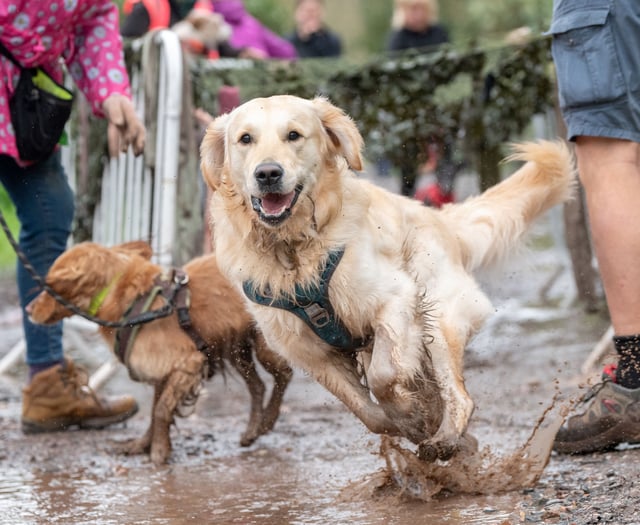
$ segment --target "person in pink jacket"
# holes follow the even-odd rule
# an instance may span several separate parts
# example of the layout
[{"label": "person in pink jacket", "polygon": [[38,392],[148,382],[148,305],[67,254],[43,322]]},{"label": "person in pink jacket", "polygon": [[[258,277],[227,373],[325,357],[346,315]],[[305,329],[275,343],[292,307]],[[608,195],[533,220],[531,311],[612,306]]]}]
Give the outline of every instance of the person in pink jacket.
[{"label": "person in pink jacket", "polygon": [[[62,82],[64,64],[78,88],[88,100],[94,113],[107,119],[109,150],[112,156],[131,147],[136,155],[144,149],[145,130],[133,107],[119,32],[119,14],[117,6],[109,0],[50,0],[46,2],[27,0],[0,0],[0,42],[17,63],[24,68],[39,67],[57,82]],[[23,309],[23,325],[26,343],[26,360],[29,367],[29,381],[23,390],[22,427],[25,433],[62,430],[72,426],[99,428],[127,419],[137,411],[137,402],[130,396],[106,398],[97,396],[88,388],[86,374],[62,353],[62,323],[52,326],[40,326],[32,324],[23,308],[39,293],[38,285],[22,264],[18,262],[17,279],[20,302]],[[10,115],[9,103],[18,83],[22,69],[4,54],[0,55],[0,181],[13,201],[20,224],[19,247],[39,275],[44,276],[53,262],[66,248],[75,209],[74,196],[63,168],[58,146],[49,156],[38,162],[29,162],[19,156]]]},{"label": "person in pink jacket", "polygon": [[227,23],[232,27],[233,31],[230,41],[231,45],[237,48],[251,48],[254,54],[262,53],[265,58],[293,59],[297,57],[295,48],[290,42],[271,31],[247,11],[242,0],[213,0],[214,11],[222,15]]}]

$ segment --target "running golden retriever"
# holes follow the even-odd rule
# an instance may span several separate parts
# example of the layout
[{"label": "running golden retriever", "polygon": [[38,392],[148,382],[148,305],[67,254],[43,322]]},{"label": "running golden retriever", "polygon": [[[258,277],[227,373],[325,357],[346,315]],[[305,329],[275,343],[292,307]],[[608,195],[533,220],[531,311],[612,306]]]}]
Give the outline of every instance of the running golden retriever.
[{"label": "running golden retriever", "polygon": [[474,404],[463,385],[463,353],[468,341],[492,311],[491,303],[474,280],[471,271],[494,264],[512,251],[534,219],[571,196],[575,175],[569,149],[559,141],[519,144],[511,160],[527,161],[516,173],[481,195],[437,211],[360,179],[355,172],[362,169],[362,138],[351,118],[324,98],[308,100],[287,96],[253,99],[213,121],[201,145],[201,165],[206,181],[214,191],[211,206],[214,242],[220,268],[247,297],[247,302],[269,345],[294,365],[305,369],[349,408],[372,432],[403,436],[418,445],[417,454],[426,461],[449,458],[461,447]]},{"label": "running golden retriever", "polygon": [[[192,406],[197,399],[203,379],[210,377],[222,368],[223,359],[230,363],[246,383],[251,399],[250,418],[239,444],[249,446],[261,435],[272,429],[279,415],[282,398],[292,375],[291,369],[281,357],[270,350],[245,307],[241,297],[219,271],[214,254],[194,258],[183,267],[187,279],[180,278],[189,293],[189,301],[175,300],[177,308],[187,307],[189,322],[201,340],[196,340],[180,326],[176,307],[170,316],[155,319],[139,326],[139,330],[128,338],[120,331],[121,355],[132,379],[154,385],[154,397],[150,424],[144,436],[121,446],[122,451],[130,454],[149,453],[154,465],[166,463],[171,452],[170,427],[176,415],[182,415],[182,408]],[[129,317],[127,311],[141,300],[150,302],[148,311],[160,309],[170,299],[162,294],[147,296],[152,290],[159,291],[162,286],[174,286],[175,279],[169,279],[169,272],[151,261],[152,249],[146,242],[134,241],[109,248],[95,243],[86,242],[75,245],[56,260],[47,275],[46,282],[56,292],[73,305],[86,311],[92,311],[102,320],[116,322]],[[44,290],[26,308],[33,322],[45,324],[57,322],[73,314]],[[268,403],[263,406],[266,387],[255,368],[254,357],[273,376],[274,386]],[[113,347],[119,332],[114,328],[100,327],[104,339]],[[201,341],[203,348],[198,350]]]}]

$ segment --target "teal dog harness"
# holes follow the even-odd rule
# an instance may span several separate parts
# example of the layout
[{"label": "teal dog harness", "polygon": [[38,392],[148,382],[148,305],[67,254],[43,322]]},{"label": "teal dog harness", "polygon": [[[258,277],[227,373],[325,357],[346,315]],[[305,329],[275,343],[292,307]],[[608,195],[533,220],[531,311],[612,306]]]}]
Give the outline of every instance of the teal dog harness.
[{"label": "teal dog harness", "polygon": [[315,334],[328,344],[340,350],[351,352],[361,348],[366,345],[368,339],[354,338],[336,315],[329,300],[328,293],[330,280],[344,253],[344,248],[330,252],[324,267],[318,283],[309,287],[295,286],[295,296],[283,295],[277,298],[273,298],[269,288],[266,289],[264,295],[258,292],[252,281],[244,281],[243,290],[246,296],[256,303],[265,306],[271,306],[289,311],[304,321]]}]

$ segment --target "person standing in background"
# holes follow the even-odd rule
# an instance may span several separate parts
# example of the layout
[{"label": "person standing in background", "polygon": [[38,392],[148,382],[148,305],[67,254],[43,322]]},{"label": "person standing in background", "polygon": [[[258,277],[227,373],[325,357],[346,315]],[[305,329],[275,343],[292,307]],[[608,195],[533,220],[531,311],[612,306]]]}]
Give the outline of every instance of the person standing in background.
[{"label": "person standing in background", "polygon": [[223,57],[228,58],[243,58],[258,59],[263,58],[263,52],[259,50],[254,51],[250,48],[236,48],[230,45],[228,40],[231,36],[232,29],[224,20],[222,16],[214,12],[211,0],[127,0],[123,6],[123,11],[126,16],[121,26],[121,35],[126,38],[138,38],[153,30],[168,28],[175,30],[188,51],[195,54],[207,56],[212,59]]},{"label": "person standing in background", "polygon": [[[419,158],[426,159],[426,165],[435,171],[436,180],[434,184],[420,190],[415,196],[428,205],[439,207],[453,200],[453,185],[455,176],[459,168],[452,160],[452,145],[445,137],[434,136],[427,144],[419,144],[414,141],[405,145],[406,149],[406,161],[399,166],[402,179],[401,186],[401,194],[409,196],[414,194],[420,166]],[[393,30],[388,40],[387,51],[396,52],[411,49],[418,49],[426,53],[437,50],[438,46],[449,43],[449,35],[445,27],[438,22],[438,0],[396,0],[392,24]]]},{"label": "person standing in background", "polygon": [[227,23],[231,26],[233,31],[229,43],[236,48],[251,48],[257,58],[292,59],[297,57],[295,47],[287,40],[276,34],[265,26],[247,11],[242,0],[213,0],[214,11],[222,15]]},{"label": "person standing in background", "polygon": [[[88,100],[94,113],[108,120],[109,155],[115,156],[131,147],[137,156],[144,150],[145,130],[133,107],[119,30],[119,10],[111,0],[98,0],[37,2],[24,0],[0,0],[0,41],[7,53],[0,55],[1,82],[0,87],[0,180],[15,205],[20,225],[19,246],[39,275],[44,276],[56,258],[66,249],[75,209],[74,196],[61,162],[61,155],[58,147],[44,160],[29,162],[22,159],[18,151],[8,104],[15,92],[24,68],[39,68],[56,82],[62,82],[64,62],[76,85]],[[17,268],[17,280],[26,346],[26,361],[29,368],[28,384],[23,388],[22,427],[24,433],[64,430],[72,426],[99,428],[127,419],[137,412],[138,406],[132,396],[99,397],[87,385],[87,375],[63,354],[62,323],[51,326],[34,325],[24,308],[41,290],[24,266],[19,262]]]},{"label": "person standing in background", "polygon": [[324,22],[324,0],[297,0],[294,15],[295,29],[287,38],[295,47],[299,58],[332,57],[339,57],[342,52],[342,45],[340,37],[329,29]]},{"label": "person standing in background", "polygon": [[387,47],[388,51],[397,51],[420,48],[427,48],[449,43],[448,30],[438,22],[438,7],[437,0],[396,0],[392,24],[393,31],[390,36]]}]

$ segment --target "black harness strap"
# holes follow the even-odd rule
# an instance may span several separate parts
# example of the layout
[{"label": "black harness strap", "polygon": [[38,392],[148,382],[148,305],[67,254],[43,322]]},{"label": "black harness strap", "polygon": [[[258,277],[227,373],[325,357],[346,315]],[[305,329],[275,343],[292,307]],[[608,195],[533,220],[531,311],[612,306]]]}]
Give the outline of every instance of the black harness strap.
[{"label": "black harness strap", "polygon": [[[117,329],[115,337],[114,348],[114,353],[123,364],[127,367],[130,377],[134,380],[140,380],[129,365],[130,354],[136,337],[141,325],[124,324],[121,328]],[[162,291],[163,287],[157,284],[158,278],[155,278],[153,288],[146,293],[137,297],[125,312],[123,317],[125,320],[131,317],[137,317],[149,311],[152,304],[155,299]]]},{"label": "black harness strap", "polygon": [[[177,292],[174,301],[179,324],[182,329],[192,340],[196,346],[199,352],[203,353],[207,359],[209,365],[207,372],[208,377],[212,377],[216,371],[224,371],[224,367],[220,353],[216,352],[215,345],[208,344],[205,340],[193,325],[190,314],[191,302],[191,294],[188,286],[182,286]],[[183,270],[176,270],[175,273],[176,278],[180,278],[184,284],[188,284],[188,277]]]},{"label": "black harness strap", "polygon": [[[188,287],[188,275],[181,269],[172,269],[170,273],[158,275],[154,280],[154,285],[150,291],[136,298],[124,314],[125,320],[131,317],[138,319],[149,311],[156,297],[160,295],[165,299],[165,305],[176,311],[179,325],[193,341],[199,351],[206,356],[210,367],[209,374],[213,374],[212,363],[216,362],[213,346],[209,346],[192,324],[189,313],[190,303],[190,291]],[[126,324],[117,330],[114,345],[114,352],[120,361],[126,365],[133,380],[137,379],[129,366],[129,356],[141,324]],[[157,318],[149,317],[148,323]]]}]

